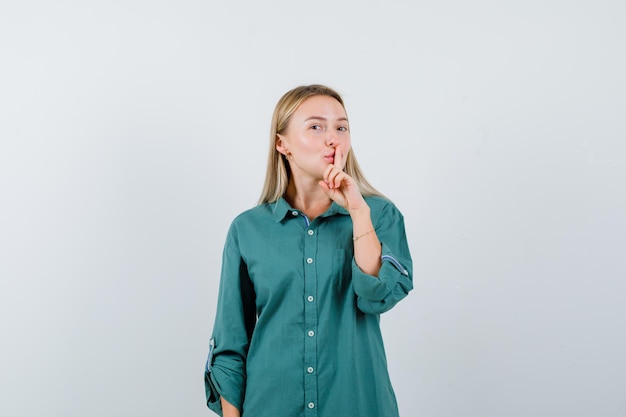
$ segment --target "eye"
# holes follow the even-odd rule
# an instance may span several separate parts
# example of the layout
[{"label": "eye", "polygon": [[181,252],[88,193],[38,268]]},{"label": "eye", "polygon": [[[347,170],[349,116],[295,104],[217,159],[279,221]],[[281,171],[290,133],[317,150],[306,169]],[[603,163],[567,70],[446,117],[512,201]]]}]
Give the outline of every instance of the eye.
[{"label": "eye", "polygon": [[338,130],[342,132],[347,132],[348,130],[348,128],[344,126],[340,126],[342,127],[338,127],[337,131]]},{"label": "eye", "polygon": [[310,129],[315,130],[320,130],[322,129],[321,125],[317,124],[315,124],[310,126]]}]

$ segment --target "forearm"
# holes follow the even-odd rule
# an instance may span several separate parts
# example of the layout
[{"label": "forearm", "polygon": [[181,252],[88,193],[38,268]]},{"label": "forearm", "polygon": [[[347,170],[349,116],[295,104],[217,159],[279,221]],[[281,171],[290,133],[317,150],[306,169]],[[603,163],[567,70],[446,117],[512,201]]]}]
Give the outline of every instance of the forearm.
[{"label": "forearm", "polygon": [[354,254],[355,262],[363,272],[370,275],[377,276],[381,266],[381,245],[376,234],[370,215],[370,209],[366,204],[365,207],[350,212],[353,224],[353,234]]},{"label": "forearm", "polygon": [[223,416],[224,417],[240,417],[240,413],[238,409],[227,401],[222,397],[220,399],[222,408]]}]

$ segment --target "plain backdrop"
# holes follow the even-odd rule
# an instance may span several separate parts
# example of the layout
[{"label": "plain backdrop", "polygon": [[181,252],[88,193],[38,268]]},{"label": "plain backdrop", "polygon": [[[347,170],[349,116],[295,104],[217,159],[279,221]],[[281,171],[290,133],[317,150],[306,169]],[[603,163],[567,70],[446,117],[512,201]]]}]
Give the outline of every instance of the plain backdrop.
[{"label": "plain backdrop", "polygon": [[403,417],[626,416],[626,81],[626,4],[621,0],[321,1],[47,1],[2,1],[0,16],[0,415],[10,417],[206,416],[203,371],[214,314],[222,248],[229,223],[238,213],[256,204],[264,178],[270,116],[281,94],[299,84],[326,83],[344,95],[351,123],[353,147],[370,181],[390,197],[404,214],[415,267],[414,292],[382,319],[390,371]]}]

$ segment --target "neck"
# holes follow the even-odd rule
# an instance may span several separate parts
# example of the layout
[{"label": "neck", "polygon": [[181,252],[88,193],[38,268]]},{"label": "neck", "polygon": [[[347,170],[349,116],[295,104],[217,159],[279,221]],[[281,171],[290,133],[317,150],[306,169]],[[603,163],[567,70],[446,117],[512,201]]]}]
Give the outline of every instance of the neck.
[{"label": "neck", "polygon": [[289,182],[285,195],[285,199],[293,207],[303,212],[311,220],[324,213],[330,206],[332,202],[329,197],[325,194],[320,186],[317,182],[300,183],[292,177]]}]

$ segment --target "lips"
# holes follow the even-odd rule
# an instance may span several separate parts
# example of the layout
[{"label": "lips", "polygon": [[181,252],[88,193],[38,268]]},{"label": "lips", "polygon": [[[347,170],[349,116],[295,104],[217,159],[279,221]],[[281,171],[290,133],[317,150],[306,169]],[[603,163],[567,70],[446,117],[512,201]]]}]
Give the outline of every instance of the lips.
[{"label": "lips", "polygon": [[330,163],[334,163],[334,159],[335,153],[333,152],[329,153],[323,155],[324,159]]}]

